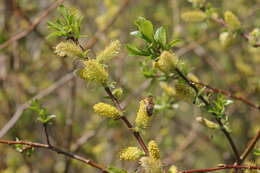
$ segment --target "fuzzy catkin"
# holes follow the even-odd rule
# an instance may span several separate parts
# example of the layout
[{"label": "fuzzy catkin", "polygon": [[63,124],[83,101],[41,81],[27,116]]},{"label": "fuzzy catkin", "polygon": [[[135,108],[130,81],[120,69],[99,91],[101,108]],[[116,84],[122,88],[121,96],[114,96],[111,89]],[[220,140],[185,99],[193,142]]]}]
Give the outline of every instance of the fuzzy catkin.
[{"label": "fuzzy catkin", "polygon": [[147,111],[146,110],[145,100],[141,100],[140,103],[139,109],[136,116],[135,123],[138,128],[143,129],[147,128],[148,127],[151,120],[151,119],[148,115]]},{"label": "fuzzy catkin", "polygon": [[241,24],[238,18],[230,11],[226,11],[224,15],[224,19],[227,24],[229,29],[232,30],[236,30],[240,28],[241,26]]},{"label": "fuzzy catkin", "polygon": [[100,102],[102,103],[98,103],[93,106],[95,112],[100,115],[104,116],[108,118],[117,119],[121,117],[122,116],[122,112],[120,111],[116,108],[115,107],[105,103]]},{"label": "fuzzy catkin", "polygon": [[103,63],[104,63],[112,59],[118,55],[120,51],[121,44],[120,41],[116,40],[116,41],[111,42],[105,49],[98,54],[96,58],[98,62]]},{"label": "fuzzy catkin", "polygon": [[84,60],[85,67],[82,69],[78,70],[77,74],[83,79],[87,81],[95,82],[101,84],[105,84],[107,82],[108,78],[108,74],[103,65],[98,62],[95,60],[86,60],[85,62]]},{"label": "fuzzy catkin", "polygon": [[182,14],[181,16],[184,21],[189,22],[200,22],[206,19],[207,17],[207,16],[203,11],[199,10],[195,10],[191,11],[188,11]]},{"label": "fuzzy catkin", "polygon": [[178,62],[178,57],[174,54],[168,51],[163,51],[159,57],[159,60],[155,63],[155,67],[160,68],[158,69],[165,73],[169,73],[173,71],[174,70],[173,68],[177,66]]},{"label": "fuzzy catkin", "polygon": [[58,55],[58,56],[65,57],[65,56],[72,57],[80,57],[82,55],[82,51],[80,47],[75,43],[71,41],[67,41],[65,42],[60,42],[55,48],[54,53]]},{"label": "fuzzy catkin", "polygon": [[148,143],[148,147],[149,153],[152,158],[157,160],[160,159],[160,152],[159,148],[157,144],[154,140],[152,140]]},{"label": "fuzzy catkin", "polygon": [[120,156],[120,160],[138,160],[140,158],[143,153],[138,147],[129,147],[125,149],[121,152],[119,158]]}]

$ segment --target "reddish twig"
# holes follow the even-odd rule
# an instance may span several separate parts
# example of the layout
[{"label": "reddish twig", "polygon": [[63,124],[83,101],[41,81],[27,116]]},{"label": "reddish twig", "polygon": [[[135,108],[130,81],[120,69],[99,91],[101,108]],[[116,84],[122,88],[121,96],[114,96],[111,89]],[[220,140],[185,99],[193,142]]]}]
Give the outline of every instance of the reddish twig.
[{"label": "reddish twig", "polygon": [[260,167],[258,166],[249,166],[233,165],[222,165],[216,168],[199,169],[195,169],[187,170],[179,171],[182,173],[186,173],[201,172],[209,172],[221,170],[226,169],[234,169],[232,168],[237,169],[255,169],[260,170]]},{"label": "reddish twig", "polygon": [[53,2],[47,9],[43,11],[39,17],[33,21],[31,25],[26,29],[25,30],[20,32],[16,34],[8,40],[2,44],[0,45],[0,49],[2,49],[6,47],[10,44],[24,37],[34,30],[49,14],[52,10],[56,9],[60,4],[64,2],[64,0],[58,0],[54,2]]},{"label": "reddish twig", "polygon": [[89,159],[87,159],[81,156],[68,152],[62,150],[58,148],[51,145],[39,143],[32,142],[26,141],[18,141],[4,140],[0,140],[0,143],[4,144],[13,145],[18,144],[27,145],[36,148],[40,148],[47,149],[54,152],[58,153],[71,158],[82,162],[96,168],[100,170],[104,173],[108,173],[107,169],[103,166]]},{"label": "reddish twig", "polygon": [[[214,17],[215,18],[211,18],[213,21],[225,27],[227,27],[227,24],[223,19]],[[240,34],[242,38],[243,37],[245,40],[249,41],[249,34],[244,32],[243,32]],[[255,47],[260,47],[260,43],[255,43],[257,44],[253,45]]]},{"label": "reddish twig", "polygon": [[257,142],[260,138],[260,130],[258,130],[257,135],[252,139],[251,140],[247,146],[244,151],[241,155],[240,158],[240,163],[238,164],[242,164],[243,162],[251,151],[252,151]]},{"label": "reddish twig", "polygon": [[237,96],[233,94],[228,91],[220,89],[215,88],[209,85],[199,82],[191,81],[194,83],[202,86],[205,87],[211,91],[216,93],[220,93],[226,95],[226,96],[240,101],[248,105],[253,108],[260,110],[260,106],[255,104],[249,100],[243,97],[239,96]]},{"label": "reddish twig", "polygon": [[[4,136],[15,124],[19,119],[21,116],[23,111],[30,105],[32,100],[37,99],[39,99],[48,95],[74,78],[74,77],[73,73],[69,73],[65,75],[56,82],[49,87],[41,91],[35,96],[20,106],[18,108],[15,113],[12,117],[5,125],[1,130],[0,128],[0,138]],[[125,1],[118,12],[117,15],[115,15],[111,21],[102,32],[106,32],[113,24],[118,18],[124,10],[128,4],[129,4],[130,0],[125,0]],[[100,32],[98,31],[93,38],[89,40],[85,47],[85,49],[89,49],[92,48],[99,39],[98,36]],[[1,48],[2,44],[1,46],[0,44],[0,50]]]},{"label": "reddish twig", "polygon": [[[222,122],[219,118],[216,117],[215,119],[221,128],[221,130],[227,139],[233,151],[236,158],[236,160],[239,164],[240,161],[240,158],[238,150],[229,132],[227,131]],[[199,91],[196,85],[191,81],[177,68],[175,68],[176,73],[192,88],[194,89],[194,91],[198,94],[199,92]],[[198,98],[207,106],[210,106],[210,104],[202,95],[198,95]]]},{"label": "reddish twig", "polygon": [[[124,122],[130,131],[132,131],[133,134],[136,139],[143,150],[146,154],[147,155],[149,155],[149,152],[146,145],[145,144],[139,132],[137,132],[133,130],[133,126],[125,116],[122,116],[120,119]],[[121,107],[119,102],[116,97],[115,98],[110,89],[111,88],[105,87],[104,87],[105,90],[108,95],[113,102],[116,107],[121,111],[123,111],[122,107]]]}]

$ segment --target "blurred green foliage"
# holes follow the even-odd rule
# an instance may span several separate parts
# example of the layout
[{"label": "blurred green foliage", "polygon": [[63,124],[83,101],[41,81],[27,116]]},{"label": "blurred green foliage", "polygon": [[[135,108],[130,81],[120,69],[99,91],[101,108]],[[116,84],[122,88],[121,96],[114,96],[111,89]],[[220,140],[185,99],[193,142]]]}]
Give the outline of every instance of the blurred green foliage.
[{"label": "blurred green foliage", "polygon": [[[160,81],[151,79],[156,73],[150,62],[136,55],[146,56],[149,49],[164,47],[173,50],[188,66],[200,81],[218,88],[227,90],[238,96],[242,96],[259,105],[260,101],[260,48],[253,47],[256,38],[251,38],[252,45],[238,35],[233,39],[224,35],[225,44],[220,43],[224,40],[218,37],[223,33],[234,34],[208,18],[217,16],[223,18],[226,11],[232,11],[237,17],[241,23],[243,32],[249,33],[260,26],[260,0],[237,0],[233,1],[215,0],[206,0],[207,5],[206,12],[207,18],[203,21],[196,23],[185,22],[182,18],[182,14],[188,11],[201,9],[201,4],[194,4],[187,1],[169,0],[161,0],[141,1],[131,0],[130,4],[106,34],[100,34],[98,43],[88,53],[93,56],[113,40],[119,39],[123,45],[128,45],[113,62],[109,64],[109,73],[112,79],[117,82],[114,86],[122,88],[124,94],[120,96],[122,103],[125,107],[124,113],[133,123],[139,104],[140,100],[152,93],[155,97],[156,110],[152,120],[152,125],[143,136],[146,142],[153,139],[158,143],[161,150],[162,162],[167,165],[174,164],[180,169],[215,167],[219,163],[234,163],[233,154],[225,138],[220,132],[200,126],[196,120],[197,115],[211,119],[211,116],[189,102],[176,102],[160,86]],[[92,107],[95,103],[102,101],[113,104],[107,98],[104,89],[76,78],[77,83],[76,98],[72,99],[70,94],[72,82],[66,84],[40,100],[48,110],[57,116],[50,129],[51,138],[56,145],[72,151],[78,141],[83,136],[87,134],[88,138],[76,152],[81,155],[94,160],[105,165],[115,165],[133,172],[137,168],[137,164],[119,160],[118,151],[128,146],[135,146],[136,142],[124,125],[118,121],[105,119],[95,114]],[[0,51],[0,128],[5,125],[19,106],[44,89],[50,86],[74,68],[70,59],[57,57],[51,49],[60,41],[55,38],[49,39],[45,38],[50,33],[45,20],[37,28],[37,32],[33,32],[6,48]],[[80,11],[82,18],[72,19],[68,16],[68,20],[54,22],[48,26],[55,26],[57,36],[79,39],[80,44],[85,44],[94,34],[98,30],[103,29],[116,13],[122,2],[118,0],[98,0],[94,1],[74,0],[68,0],[64,5]],[[10,146],[0,145],[0,173],[54,172],[59,173],[64,172],[66,165],[64,157],[42,150],[38,150],[29,157],[19,153]],[[234,100],[233,104],[226,108],[232,136],[241,153],[249,140],[253,137],[260,128],[260,119],[258,111],[239,101]],[[45,138],[41,124],[36,121],[37,117],[33,111],[26,110],[13,128],[8,132],[4,138],[45,142]],[[30,26],[16,9],[10,6],[11,0],[0,1],[0,20],[0,44],[15,33]],[[18,4],[23,12],[31,21],[53,1],[42,1],[22,0],[13,2]],[[97,172],[97,170],[73,160],[69,172]],[[259,143],[256,148],[249,156],[247,161],[251,160],[259,164]],[[72,119],[72,145],[68,147],[69,124]],[[55,21],[60,14],[57,10],[49,15],[49,21]],[[220,110],[211,110],[221,114],[225,104],[221,101],[215,104],[220,106]],[[73,116],[69,117],[71,104],[76,103],[76,108]],[[141,39],[133,39],[132,35],[143,39],[148,43],[144,46]],[[63,22],[69,22],[70,28],[61,27]],[[110,167],[111,171],[117,172],[116,168]],[[82,37],[79,34],[88,35],[88,38]],[[169,86],[174,86],[175,82],[170,82]],[[175,39],[181,39],[182,43],[178,45],[179,41]],[[140,32],[133,32],[137,27]],[[136,26],[132,23],[137,19]],[[133,56],[128,56],[129,50]],[[142,15],[146,18],[137,18]],[[83,27],[78,27],[81,22]],[[154,60],[159,55],[154,55]],[[153,25],[148,20],[152,21]]]}]

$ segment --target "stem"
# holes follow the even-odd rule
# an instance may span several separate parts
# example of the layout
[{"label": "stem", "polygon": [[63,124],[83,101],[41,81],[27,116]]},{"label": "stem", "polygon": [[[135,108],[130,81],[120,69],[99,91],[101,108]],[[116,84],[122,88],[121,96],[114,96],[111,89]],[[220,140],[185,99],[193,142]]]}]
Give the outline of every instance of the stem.
[{"label": "stem", "polygon": [[82,162],[96,168],[100,170],[104,173],[109,173],[107,169],[103,166],[89,159],[87,159],[78,155],[68,152],[62,150],[51,145],[47,144],[36,143],[27,141],[16,141],[4,140],[0,140],[0,143],[5,144],[11,145],[20,144],[26,145],[37,148],[41,148],[50,150],[57,153],[71,158]]},{"label": "stem", "polygon": [[49,134],[48,133],[47,125],[45,122],[43,125],[46,138],[46,139],[48,146],[52,147],[50,146],[52,146],[50,142]]},{"label": "stem", "polygon": [[195,169],[180,171],[182,173],[186,173],[201,172],[210,172],[219,170],[228,169],[233,169],[231,168],[240,169],[255,169],[260,170],[260,167],[258,166],[249,166],[233,165],[223,165],[221,166],[220,166],[216,168],[199,169]]},{"label": "stem", "polygon": [[[147,156],[148,154],[149,156],[149,152],[146,145],[145,144],[139,132],[137,132],[133,130],[132,131],[133,127],[133,126],[128,119],[124,116],[123,115],[120,119],[125,123],[128,128],[132,133],[141,147]],[[110,88],[105,86],[104,88],[106,92],[111,99],[114,104],[117,108],[118,109],[121,111],[123,111],[122,107],[121,107],[119,102],[117,98],[115,97],[114,96],[111,91]]]},{"label": "stem", "polygon": [[257,142],[260,138],[260,130],[258,130],[257,134],[249,143],[242,154],[241,154],[240,158],[240,162],[238,162],[238,164],[242,164],[243,162],[251,151],[252,151]]},{"label": "stem", "polygon": [[[236,159],[238,163],[240,162],[240,158],[238,150],[231,136],[230,135],[230,134],[225,128],[223,124],[220,119],[216,117],[217,118],[215,118],[219,125],[220,125],[221,129],[221,130],[224,134],[226,138],[227,138],[232,149],[235,155]],[[180,77],[191,87],[192,87],[198,95],[199,91],[197,87],[177,68],[175,68],[175,70]],[[206,106],[210,106],[210,103],[201,95],[198,96],[198,97]]]}]

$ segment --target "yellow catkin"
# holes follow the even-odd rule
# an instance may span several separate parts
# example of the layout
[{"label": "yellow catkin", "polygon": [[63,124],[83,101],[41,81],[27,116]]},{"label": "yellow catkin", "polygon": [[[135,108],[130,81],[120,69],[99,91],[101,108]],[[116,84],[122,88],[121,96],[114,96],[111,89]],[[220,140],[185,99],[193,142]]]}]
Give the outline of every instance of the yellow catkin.
[{"label": "yellow catkin", "polygon": [[121,117],[122,116],[122,112],[120,111],[116,108],[115,107],[105,103],[100,102],[102,103],[98,103],[93,106],[95,112],[100,115],[103,116],[114,119],[117,119]]},{"label": "yellow catkin", "polygon": [[167,95],[172,96],[176,95],[176,92],[174,88],[170,87],[167,83],[163,82],[160,82],[160,86]]},{"label": "yellow catkin", "polygon": [[229,29],[232,30],[236,30],[240,28],[241,28],[241,24],[238,18],[230,11],[226,11],[224,15],[224,19],[227,24]]},{"label": "yellow catkin", "polygon": [[148,144],[148,148],[150,156],[155,159],[157,160],[160,159],[160,152],[159,148],[157,144],[154,140],[151,140]]},{"label": "yellow catkin", "polygon": [[178,63],[178,57],[174,54],[168,51],[163,51],[160,56],[158,61],[155,63],[155,67],[159,68],[162,72],[167,73],[168,73],[172,72]]},{"label": "yellow catkin", "polygon": [[258,28],[256,28],[252,30],[249,34],[249,43],[253,46],[260,42],[260,29]]},{"label": "yellow catkin", "polygon": [[178,168],[174,165],[172,165],[169,169],[169,173],[178,173]]},{"label": "yellow catkin", "polygon": [[116,41],[111,42],[109,46],[108,46],[102,51],[98,54],[96,58],[98,62],[103,63],[108,61],[112,59],[118,55],[120,51],[120,47],[121,47],[120,41],[116,40]]},{"label": "yellow catkin", "polygon": [[140,103],[139,109],[136,116],[135,123],[137,127],[137,128],[144,129],[148,127],[151,120],[151,119],[148,115],[147,110],[146,112],[146,107],[145,100],[141,100]]},{"label": "yellow catkin", "polygon": [[70,41],[65,41],[67,42],[61,42],[53,49],[55,49],[54,52],[56,54],[59,56],[64,57],[66,56],[71,57],[80,57],[82,55],[82,51],[80,47],[76,44],[75,43]]},{"label": "yellow catkin", "polygon": [[197,117],[196,120],[198,122],[204,126],[211,129],[218,129],[219,127],[219,125],[205,118],[199,117]]},{"label": "yellow catkin", "polygon": [[140,164],[144,171],[144,173],[162,173],[162,165],[160,161],[150,157],[142,157],[140,160]]},{"label": "yellow catkin", "polygon": [[181,16],[184,21],[189,22],[200,22],[206,19],[207,17],[207,16],[203,11],[199,10],[195,10],[191,11],[188,11],[182,14]]},{"label": "yellow catkin", "polygon": [[128,161],[133,160],[138,160],[141,156],[143,153],[138,147],[129,147],[125,149],[121,152],[119,158],[120,156],[120,160],[130,160]]},{"label": "yellow catkin", "polygon": [[183,101],[191,102],[193,99],[195,95],[195,93],[192,88],[187,85],[183,83],[177,83],[175,86],[176,94],[176,98],[180,100],[185,100]]},{"label": "yellow catkin", "polygon": [[222,32],[219,36],[220,43],[224,48],[225,46],[225,48],[230,46],[231,45],[235,42],[236,34],[229,32]]},{"label": "yellow catkin", "polygon": [[89,81],[104,84],[107,82],[108,78],[108,74],[103,65],[99,63],[95,60],[86,60],[85,62],[84,60],[85,67],[82,69],[78,70],[77,74],[83,79],[87,81]]}]

